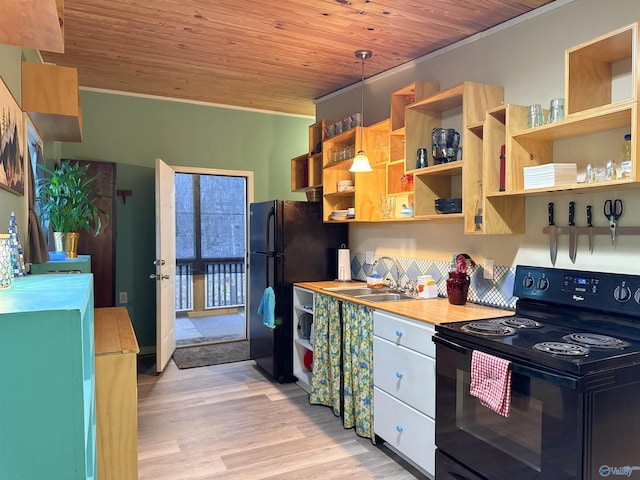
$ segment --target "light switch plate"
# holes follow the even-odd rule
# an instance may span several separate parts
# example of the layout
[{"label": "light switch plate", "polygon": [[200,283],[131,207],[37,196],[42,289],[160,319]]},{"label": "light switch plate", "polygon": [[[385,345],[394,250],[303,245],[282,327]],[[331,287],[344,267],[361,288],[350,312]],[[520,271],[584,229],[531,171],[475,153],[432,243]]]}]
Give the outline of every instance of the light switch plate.
[{"label": "light switch plate", "polygon": [[493,280],[494,276],[494,260],[490,259],[484,259],[483,262],[483,276],[484,278],[489,280]]},{"label": "light switch plate", "polygon": [[365,256],[365,263],[368,264],[372,265],[374,262],[375,251],[366,251]]}]

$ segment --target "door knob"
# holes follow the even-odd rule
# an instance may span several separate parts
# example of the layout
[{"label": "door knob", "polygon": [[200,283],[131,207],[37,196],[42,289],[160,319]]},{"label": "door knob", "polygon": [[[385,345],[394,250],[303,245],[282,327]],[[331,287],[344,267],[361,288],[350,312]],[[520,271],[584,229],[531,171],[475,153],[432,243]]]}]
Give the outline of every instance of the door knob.
[{"label": "door knob", "polygon": [[155,279],[159,281],[164,279],[166,280],[170,278],[171,277],[167,274],[158,275],[156,274],[150,274],[149,278],[151,279]]},{"label": "door knob", "polygon": [[153,264],[156,265],[165,265],[165,260],[159,259],[155,260],[154,260]]}]

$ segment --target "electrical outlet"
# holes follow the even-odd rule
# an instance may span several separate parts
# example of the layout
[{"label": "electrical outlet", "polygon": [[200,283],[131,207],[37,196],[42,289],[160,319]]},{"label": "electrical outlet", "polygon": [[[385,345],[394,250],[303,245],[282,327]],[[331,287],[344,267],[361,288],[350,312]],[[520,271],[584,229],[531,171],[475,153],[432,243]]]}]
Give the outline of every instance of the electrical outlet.
[{"label": "electrical outlet", "polygon": [[125,292],[119,292],[119,303],[122,304],[127,304],[128,300],[128,294],[125,290]]},{"label": "electrical outlet", "polygon": [[365,263],[368,264],[372,265],[374,262],[375,251],[366,251],[365,256]]},{"label": "electrical outlet", "polygon": [[483,262],[483,276],[484,278],[489,280],[493,280],[494,276],[494,260],[490,259],[484,259]]}]

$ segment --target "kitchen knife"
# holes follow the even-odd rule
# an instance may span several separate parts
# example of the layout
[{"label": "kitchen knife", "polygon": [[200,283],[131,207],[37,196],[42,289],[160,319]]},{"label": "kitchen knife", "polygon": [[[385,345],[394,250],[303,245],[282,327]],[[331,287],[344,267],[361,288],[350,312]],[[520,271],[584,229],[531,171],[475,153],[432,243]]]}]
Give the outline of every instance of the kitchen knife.
[{"label": "kitchen knife", "polygon": [[556,259],[557,253],[557,240],[558,236],[557,227],[554,222],[554,203],[549,201],[548,208],[548,223],[549,227],[550,249],[550,257],[552,265],[555,266]]},{"label": "kitchen knife", "polygon": [[572,262],[575,263],[576,254],[577,246],[577,228],[575,225],[575,202],[571,201],[569,204],[569,225],[570,229],[569,234],[569,256]]},{"label": "kitchen knife", "polygon": [[589,250],[591,254],[593,253],[594,243],[594,235],[592,221],[592,206],[588,204],[586,208],[587,214],[588,239],[589,249]]}]

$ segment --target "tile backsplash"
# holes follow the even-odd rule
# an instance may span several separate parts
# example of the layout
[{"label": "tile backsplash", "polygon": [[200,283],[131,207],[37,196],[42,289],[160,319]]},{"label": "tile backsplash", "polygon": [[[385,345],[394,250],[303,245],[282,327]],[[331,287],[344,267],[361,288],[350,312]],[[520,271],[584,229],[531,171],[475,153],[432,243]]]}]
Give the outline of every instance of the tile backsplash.
[{"label": "tile backsplash", "polygon": [[[515,276],[515,267],[509,267],[494,265],[494,278],[490,280],[484,279],[481,266],[470,267],[469,275],[471,280],[468,296],[468,301],[474,303],[508,309],[514,309],[517,298],[512,295]],[[431,275],[437,283],[439,297],[446,297],[446,281],[448,274],[452,269],[451,262],[398,257],[393,257],[400,267],[399,278],[401,285],[410,280],[416,281],[419,275]],[[365,253],[351,253],[351,265],[352,279],[366,281],[366,276],[372,273],[372,265],[365,263]],[[387,260],[381,260],[376,267],[376,272],[383,276],[390,275],[395,276],[395,266]]]}]

